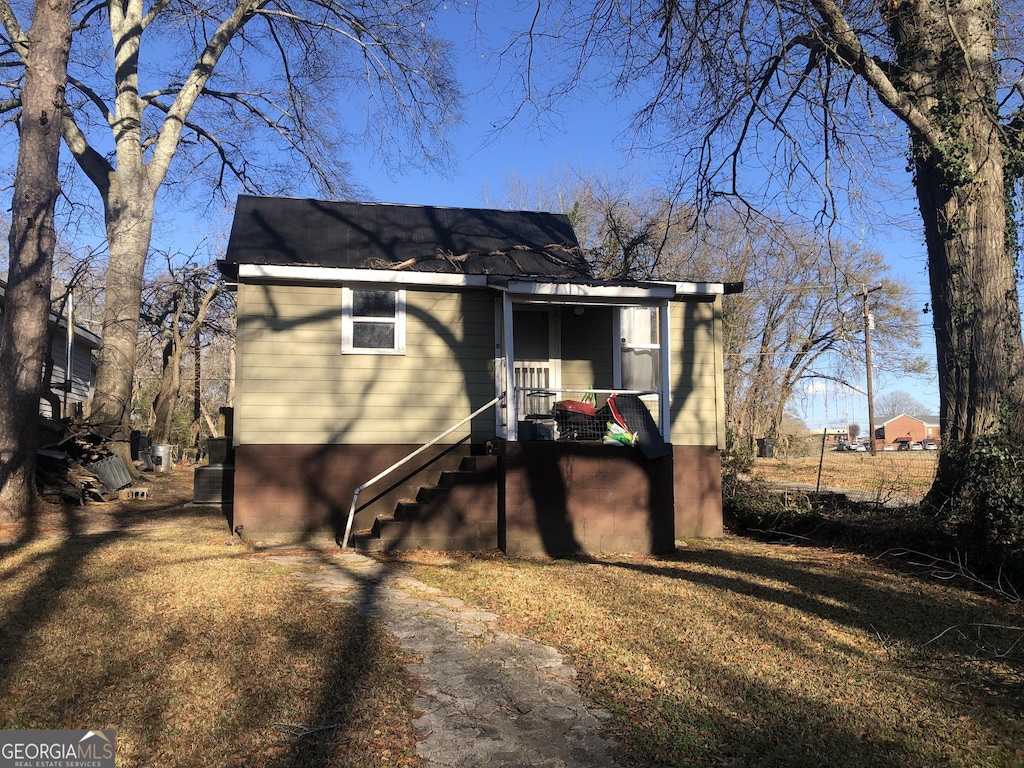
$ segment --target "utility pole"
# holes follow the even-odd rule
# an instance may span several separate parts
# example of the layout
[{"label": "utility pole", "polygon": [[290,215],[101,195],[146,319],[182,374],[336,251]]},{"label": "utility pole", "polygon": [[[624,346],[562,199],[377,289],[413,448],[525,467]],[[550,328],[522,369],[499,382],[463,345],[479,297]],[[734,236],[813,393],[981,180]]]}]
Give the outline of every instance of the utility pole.
[{"label": "utility pole", "polygon": [[880,290],[882,286],[878,286],[868,289],[862,286],[865,351],[866,373],[866,386],[868,410],[869,451],[872,456],[876,455],[875,440],[873,390],[873,367],[870,334],[873,327],[873,318],[869,311],[869,294],[875,291]]},{"label": "utility pole", "polygon": [[[201,432],[201,417],[202,413],[201,392],[201,327],[200,316],[202,299],[197,292],[201,289],[200,272],[195,270],[194,294],[193,299],[194,305],[193,321],[195,325],[193,337],[194,370],[193,415],[193,447],[199,449],[199,436]],[[197,449],[196,458],[199,455]]]}]

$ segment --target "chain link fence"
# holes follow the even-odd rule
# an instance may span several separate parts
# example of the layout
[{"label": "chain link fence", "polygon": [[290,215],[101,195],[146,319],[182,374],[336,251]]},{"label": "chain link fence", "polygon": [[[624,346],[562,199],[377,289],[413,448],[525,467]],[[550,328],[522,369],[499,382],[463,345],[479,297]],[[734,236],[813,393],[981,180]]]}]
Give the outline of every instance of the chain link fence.
[{"label": "chain link fence", "polygon": [[836,446],[826,445],[822,451],[821,436],[801,441],[788,441],[781,445],[772,445],[771,457],[759,456],[755,461],[754,474],[770,483],[801,490],[842,493],[855,500],[872,502],[893,507],[919,504],[931,486],[936,473],[938,450],[877,450],[873,457],[867,450],[836,450]]}]

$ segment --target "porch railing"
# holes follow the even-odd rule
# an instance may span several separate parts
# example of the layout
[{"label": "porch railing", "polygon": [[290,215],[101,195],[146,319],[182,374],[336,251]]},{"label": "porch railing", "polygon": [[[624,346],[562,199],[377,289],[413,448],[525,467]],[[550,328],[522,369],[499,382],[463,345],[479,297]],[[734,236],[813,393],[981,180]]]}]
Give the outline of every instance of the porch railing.
[{"label": "porch railing", "polygon": [[516,409],[521,418],[525,415],[545,413],[549,413],[553,404],[554,393],[550,391],[551,370],[549,362],[521,362],[517,361],[514,368],[515,396]]},{"label": "porch railing", "polygon": [[500,394],[463,419],[373,477],[355,489],[352,500],[341,546],[342,550],[347,548],[359,497],[362,491],[371,486],[445,438],[504,399],[504,394]]}]

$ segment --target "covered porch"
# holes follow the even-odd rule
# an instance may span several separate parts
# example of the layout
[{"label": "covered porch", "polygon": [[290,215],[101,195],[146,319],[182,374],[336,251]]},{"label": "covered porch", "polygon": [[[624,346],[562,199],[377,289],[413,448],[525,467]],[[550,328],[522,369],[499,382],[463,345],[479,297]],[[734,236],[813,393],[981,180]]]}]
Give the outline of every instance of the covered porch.
[{"label": "covered porch", "polygon": [[[671,420],[669,405],[672,384],[670,302],[678,293],[677,283],[634,283],[619,285],[501,279],[489,282],[501,295],[496,309],[495,346],[496,394],[506,394],[503,406],[497,413],[495,429],[498,437],[511,442],[539,440],[603,440],[605,424],[597,424],[597,433],[587,418],[606,406],[610,398],[623,394],[643,403],[662,442],[670,442]],[[567,410],[575,407],[575,416]]]}]

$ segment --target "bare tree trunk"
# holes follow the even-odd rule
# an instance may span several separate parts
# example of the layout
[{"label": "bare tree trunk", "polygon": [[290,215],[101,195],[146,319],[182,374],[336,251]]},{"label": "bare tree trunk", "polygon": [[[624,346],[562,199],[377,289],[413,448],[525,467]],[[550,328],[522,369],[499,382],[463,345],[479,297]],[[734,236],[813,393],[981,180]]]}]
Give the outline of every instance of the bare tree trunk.
[{"label": "bare tree trunk", "polygon": [[[1024,438],[1021,422],[1024,399],[1022,371],[1020,314],[1011,258],[1004,245],[1006,219],[1001,163],[987,158],[970,190],[945,195],[934,168],[919,174],[919,199],[926,232],[939,379],[941,432],[945,446],[970,445],[977,437],[1002,431],[1017,439]],[[944,500],[960,476],[960,458],[952,451],[942,451],[934,492],[937,500]]]},{"label": "bare tree trunk", "polygon": [[[193,335],[193,352],[194,356],[193,381],[193,447],[199,448],[199,436],[201,432],[201,417],[202,413],[201,392],[201,336],[198,326]],[[195,316],[199,317],[200,312],[198,295],[195,298]]]},{"label": "bare tree trunk", "polygon": [[777,437],[772,430],[770,413],[771,409],[770,400],[778,386],[778,375],[772,366],[773,360],[770,350],[775,342],[774,335],[776,329],[776,316],[774,311],[768,311],[760,336],[760,342],[750,386],[748,390],[747,411],[747,423],[751,445],[755,439],[766,437]]},{"label": "bare tree trunk", "polygon": [[[129,440],[133,384],[140,319],[143,276],[152,227],[153,208],[143,169],[139,169],[135,179],[140,189],[135,197],[126,191],[119,194],[112,192],[105,204],[110,252],[105,291],[106,299],[96,385],[90,421],[104,435],[118,441]],[[120,176],[125,177],[129,175],[122,169]],[[131,200],[120,199],[131,196]]]},{"label": "bare tree trunk", "polygon": [[0,510],[10,516],[31,516],[35,503],[34,475],[38,440],[38,417],[49,306],[53,256],[55,245],[54,206],[61,189],[57,174],[61,135],[60,131],[71,36],[70,22],[71,0],[40,0],[35,3],[32,28],[28,31],[29,49],[24,86],[22,90],[21,132],[10,229],[10,266],[0,350],[0,430]]},{"label": "bare tree trunk", "polygon": [[[992,23],[996,16],[990,4],[957,6],[952,12],[947,4],[934,0],[907,10],[891,26],[910,73],[907,78],[932,111],[942,131],[943,143],[938,149],[913,136],[917,191],[927,244],[939,381],[941,434],[945,448],[969,447],[981,435],[1003,433],[1019,444],[1024,437],[1024,350],[1012,250],[1007,246],[1006,161],[992,103],[997,78],[992,56],[995,39]],[[960,459],[956,450],[943,450],[930,500],[942,505],[960,476]],[[955,68],[947,63],[958,60],[963,63]]]},{"label": "bare tree trunk", "polygon": [[[181,390],[181,365],[185,350],[191,346],[195,355],[194,376],[193,431],[192,442],[198,447],[198,433],[201,429],[201,385],[200,378],[201,330],[221,285],[220,280],[216,278],[205,292],[200,294],[201,288],[183,275],[180,279],[187,285],[180,291],[173,294],[169,325],[163,329],[165,344],[163,352],[161,386],[153,404],[154,418],[152,437],[154,443],[168,443],[170,439],[174,412]],[[182,333],[182,317],[187,305],[191,305],[193,316],[187,321],[187,329]]]},{"label": "bare tree trunk", "polygon": [[154,422],[151,434],[151,439],[154,444],[169,444],[175,406],[178,401],[181,385],[180,371],[182,354],[182,347],[178,339],[170,338],[165,347],[160,388],[153,402]]},{"label": "bare tree trunk", "polygon": [[221,437],[220,431],[217,424],[213,421],[205,407],[200,402],[200,408],[202,417],[210,431],[210,435],[214,438]]}]

